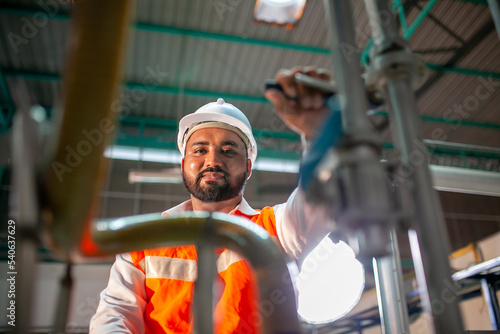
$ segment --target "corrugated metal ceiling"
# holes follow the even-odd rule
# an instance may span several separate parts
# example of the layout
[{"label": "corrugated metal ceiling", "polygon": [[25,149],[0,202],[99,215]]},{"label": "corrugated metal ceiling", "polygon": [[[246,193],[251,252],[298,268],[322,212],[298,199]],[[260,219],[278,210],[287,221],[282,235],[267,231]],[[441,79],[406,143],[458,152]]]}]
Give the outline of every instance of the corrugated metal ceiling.
[{"label": "corrugated metal ceiling", "polygon": [[[241,0],[211,1],[138,0],[135,15],[135,23],[126,64],[121,111],[126,115],[176,121],[199,106],[220,96],[237,105],[246,112],[255,129],[289,132],[277,119],[270,104],[263,99],[263,84],[266,79],[274,76],[278,69],[306,64],[332,69],[322,1],[309,1],[303,16],[296,28],[286,29],[253,22],[252,16],[254,2]],[[500,77],[500,44],[486,2],[449,0],[419,1],[402,1],[405,11],[406,27],[402,32],[409,35],[409,45],[430,67],[426,82],[418,92],[418,109],[424,119],[423,126],[425,138],[432,139],[436,128],[445,131],[447,141],[495,147],[500,147],[500,94],[498,89]],[[30,102],[53,108],[60,96],[59,80],[63,73],[66,50],[70,41],[70,14],[73,4],[65,1],[47,1],[44,6],[33,0],[15,1],[0,1],[0,25],[3,32],[0,37],[0,60],[3,75],[8,87],[12,87],[12,77],[23,77],[27,84]],[[370,33],[363,1],[352,1],[359,55],[369,41]],[[23,42],[14,42],[13,35],[24,38]],[[157,74],[152,82],[147,76],[153,72]],[[6,106],[11,102],[5,97],[1,102]],[[390,140],[389,133],[384,133],[384,140]],[[30,33],[29,24],[36,30]],[[449,68],[436,70],[441,65]],[[445,124],[452,119],[454,124]],[[422,15],[429,8],[429,14]]]}]

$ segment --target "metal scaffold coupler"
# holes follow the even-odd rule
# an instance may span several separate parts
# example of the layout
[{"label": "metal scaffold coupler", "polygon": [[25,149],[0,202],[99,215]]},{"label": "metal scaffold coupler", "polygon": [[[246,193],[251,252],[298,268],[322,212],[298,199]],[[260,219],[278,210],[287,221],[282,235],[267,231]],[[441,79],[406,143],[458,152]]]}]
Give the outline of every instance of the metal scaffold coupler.
[{"label": "metal scaffold coupler", "polygon": [[[384,200],[384,198],[391,198],[390,191],[390,184],[384,176],[385,170],[373,148],[367,145],[358,145],[354,147],[338,147],[334,149],[330,149],[316,168],[313,180],[306,191],[309,200],[322,204],[328,205],[332,218],[338,223],[338,230],[334,232],[352,247],[360,260],[369,267],[373,257],[387,256],[390,252],[389,230],[395,227],[402,217],[401,211],[396,202]],[[378,194],[375,198],[372,194]]]},{"label": "metal scaffold coupler", "polygon": [[365,82],[368,92],[382,92],[387,80],[397,78],[410,78],[413,89],[417,89],[423,84],[427,71],[427,69],[422,59],[413,53],[407,48],[405,43],[398,40],[392,40],[376,48],[372,54],[370,62],[367,66],[367,70]]}]

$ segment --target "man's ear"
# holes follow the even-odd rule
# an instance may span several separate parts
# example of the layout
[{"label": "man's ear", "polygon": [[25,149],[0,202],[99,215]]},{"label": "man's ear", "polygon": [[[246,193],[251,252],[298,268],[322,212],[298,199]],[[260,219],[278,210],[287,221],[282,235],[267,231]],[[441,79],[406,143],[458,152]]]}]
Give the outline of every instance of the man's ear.
[{"label": "man's ear", "polygon": [[250,159],[247,159],[247,166],[248,172],[247,170],[248,175],[247,176],[247,180],[251,177],[252,171],[252,163]]},{"label": "man's ear", "polygon": [[184,169],[184,160],[186,159],[182,158],[181,163],[181,171],[185,170]]}]

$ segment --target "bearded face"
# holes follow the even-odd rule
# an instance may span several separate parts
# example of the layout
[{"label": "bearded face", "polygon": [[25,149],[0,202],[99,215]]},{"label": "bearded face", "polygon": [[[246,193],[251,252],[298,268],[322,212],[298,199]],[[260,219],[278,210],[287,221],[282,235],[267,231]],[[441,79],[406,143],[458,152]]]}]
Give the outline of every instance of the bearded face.
[{"label": "bearded face", "polygon": [[[230,176],[229,173],[216,166],[217,167],[209,167],[199,173],[195,177],[189,176],[184,172],[182,174],[185,187],[194,197],[204,202],[217,202],[231,199],[242,194],[247,180],[247,170],[239,175]],[[208,180],[202,183],[203,177],[210,174],[208,173],[220,173],[222,176],[218,182],[214,180]]]},{"label": "bearded face", "polygon": [[247,180],[249,176],[249,172],[251,165],[247,157],[246,145],[238,135],[231,131],[218,128],[204,128],[193,133],[186,144],[186,150],[182,165],[182,172],[184,184],[186,188],[194,198],[206,203],[224,201],[234,198],[242,194]]}]

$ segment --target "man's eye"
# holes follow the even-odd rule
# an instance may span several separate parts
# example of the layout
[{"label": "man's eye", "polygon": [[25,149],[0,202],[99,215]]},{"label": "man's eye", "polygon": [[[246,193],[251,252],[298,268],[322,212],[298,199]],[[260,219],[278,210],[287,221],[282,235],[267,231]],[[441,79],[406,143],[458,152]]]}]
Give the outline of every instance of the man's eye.
[{"label": "man's eye", "polygon": [[206,152],[206,150],[202,148],[198,149],[194,150],[194,152],[192,153],[198,154]]}]

